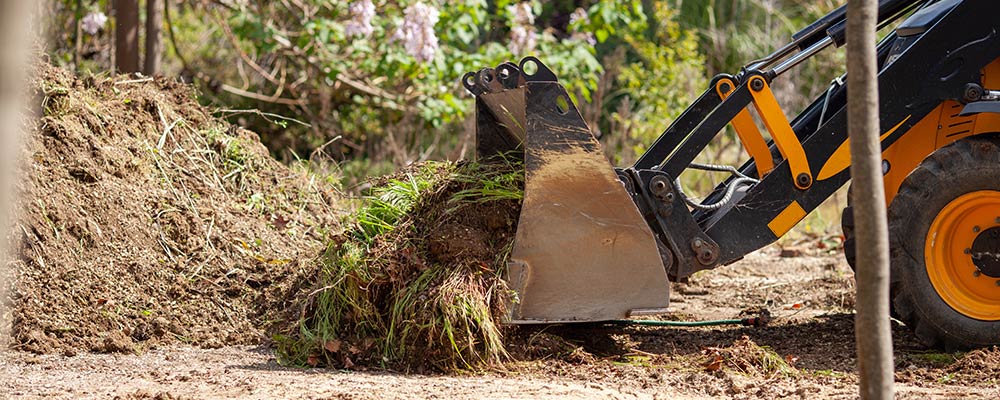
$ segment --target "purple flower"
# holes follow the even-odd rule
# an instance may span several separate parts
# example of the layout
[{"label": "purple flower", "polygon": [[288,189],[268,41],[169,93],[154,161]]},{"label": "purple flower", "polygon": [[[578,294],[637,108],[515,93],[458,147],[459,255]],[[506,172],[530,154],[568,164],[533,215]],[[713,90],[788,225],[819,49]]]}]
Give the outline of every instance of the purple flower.
[{"label": "purple flower", "polygon": [[403,41],[406,52],[420,61],[425,62],[433,59],[439,47],[434,28],[439,18],[439,11],[418,1],[405,9],[403,23],[395,32],[393,40]]},{"label": "purple flower", "polygon": [[509,6],[508,11],[512,14],[509,50],[516,55],[520,55],[531,52],[537,44],[537,34],[534,25],[534,18],[530,2],[524,2]]},{"label": "purple flower", "polygon": [[574,25],[581,21],[586,20],[588,17],[587,11],[582,7],[576,9],[570,16],[569,25]]},{"label": "purple flower", "polygon": [[344,29],[347,36],[353,36],[368,37],[374,32],[374,28],[372,22],[376,12],[374,4],[371,0],[362,0],[352,2],[349,6],[349,11],[352,19],[346,23]]},{"label": "purple flower", "polygon": [[81,18],[81,27],[84,32],[90,35],[96,35],[101,30],[108,21],[108,17],[102,12],[92,12]]}]

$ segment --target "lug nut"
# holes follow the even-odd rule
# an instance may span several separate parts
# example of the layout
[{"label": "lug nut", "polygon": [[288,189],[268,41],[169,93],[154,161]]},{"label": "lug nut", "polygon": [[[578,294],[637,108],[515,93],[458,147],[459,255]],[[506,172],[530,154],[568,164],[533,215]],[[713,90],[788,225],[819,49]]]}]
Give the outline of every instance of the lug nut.
[{"label": "lug nut", "polygon": [[963,253],[966,254],[971,254],[971,249],[969,248],[967,248],[963,250]]},{"label": "lug nut", "polygon": [[973,274],[974,277],[980,277],[981,275],[981,273],[978,269],[974,271]]},{"label": "lug nut", "polygon": [[974,226],[972,230],[977,233],[980,232],[981,228],[978,226]]},{"label": "lug nut", "polygon": [[1000,280],[997,280],[996,283],[997,286],[1000,286]]}]

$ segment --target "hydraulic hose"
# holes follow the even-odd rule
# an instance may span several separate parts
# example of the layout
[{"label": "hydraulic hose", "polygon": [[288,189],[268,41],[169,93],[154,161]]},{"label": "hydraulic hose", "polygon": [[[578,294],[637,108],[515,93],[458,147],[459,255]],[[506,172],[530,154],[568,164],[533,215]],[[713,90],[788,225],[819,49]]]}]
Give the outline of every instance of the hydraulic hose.
[{"label": "hydraulic hose", "polygon": [[675,179],[674,185],[678,188],[678,191],[685,202],[693,208],[704,211],[713,211],[721,208],[729,203],[739,186],[749,184],[754,184],[758,182],[756,179],[747,177],[737,177],[727,187],[726,191],[722,198],[716,202],[711,204],[702,204],[690,198],[681,188],[679,179]]},{"label": "hydraulic hose", "polygon": [[763,310],[760,315],[741,319],[729,319],[696,321],[676,321],[654,320],[616,320],[611,322],[616,324],[630,326],[678,327],[698,327],[728,325],[736,325],[758,327],[766,326],[770,321],[770,315],[767,310]]},{"label": "hydraulic hose", "polygon": [[759,181],[744,174],[732,166],[726,165],[722,165],[695,163],[690,163],[689,168],[711,171],[728,172],[736,177],[727,187],[726,191],[721,199],[711,204],[702,204],[689,197],[683,190],[678,177],[673,181],[685,203],[694,208],[703,211],[712,211],[720,209],[728,204],[736,190],[742,185],[755,184]]},{"label": "hydraulic hose", "polygon": [[688,167],[690,168],[703,170],[710,171],[729,172],[732,174],[740,177],[747,178],[748,176],[744,174],[731,165],[723,165],[711,164],[697,163],[691,162]]}]

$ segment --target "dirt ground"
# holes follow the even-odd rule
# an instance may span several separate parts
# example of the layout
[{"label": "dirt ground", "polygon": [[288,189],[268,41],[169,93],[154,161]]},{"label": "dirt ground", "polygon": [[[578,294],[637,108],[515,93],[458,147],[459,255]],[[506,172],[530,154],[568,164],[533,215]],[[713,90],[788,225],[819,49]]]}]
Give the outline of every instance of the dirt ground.
[{"label": "dirt ground", "polygon": [[[695,320],[738,317],[742,311],[767,308],[775,318],[768,327],[654,328],[602,326],[551,327],[523,334],[540,341],[554,333],[570,344],[565,353],[534,361],[509,363],[499,370],[448,376],[407,375],[386,371],[303,370],[279,366],[268,347],[229,347],[213,349],[167,346],[136,354],[39,355],[7,350],[0,362],[0,398],[195,398],[556,398],[855,398],[856,391],[853,319],[853,275],[839,254],[782,258],[778,248],[768,248],[733,265],[697,274],[688,284],[675,284],[672,293],[672,319]],[[955,354],[940,353],[921,347],[903,325],[893,328],[899,398],[998,398],[1000,391],[1000,349],[991,349]]]}]

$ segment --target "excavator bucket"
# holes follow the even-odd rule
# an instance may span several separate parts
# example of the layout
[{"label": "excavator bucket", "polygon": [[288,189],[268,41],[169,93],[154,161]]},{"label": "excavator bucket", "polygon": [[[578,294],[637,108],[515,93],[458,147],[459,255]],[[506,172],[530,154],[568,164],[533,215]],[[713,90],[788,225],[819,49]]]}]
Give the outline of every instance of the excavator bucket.
[{"label": "excavator bucket", "polygon": [[[663,312],[668,304],[669,286],[663,261],[651,230],[566,91],[551,71],[535,58],[529,56],[518,65],[507,63],[466,75],[462,82],[477,98],[477,157],[484,162],[497,157],[523,157],[525,172],[525,193],[513,250],[505,274],[507,285],[517,294],[510,305],[509,323],[541,323],[603,321]],[[523,73],[525,67],[533,69],[533,73]]]}]

